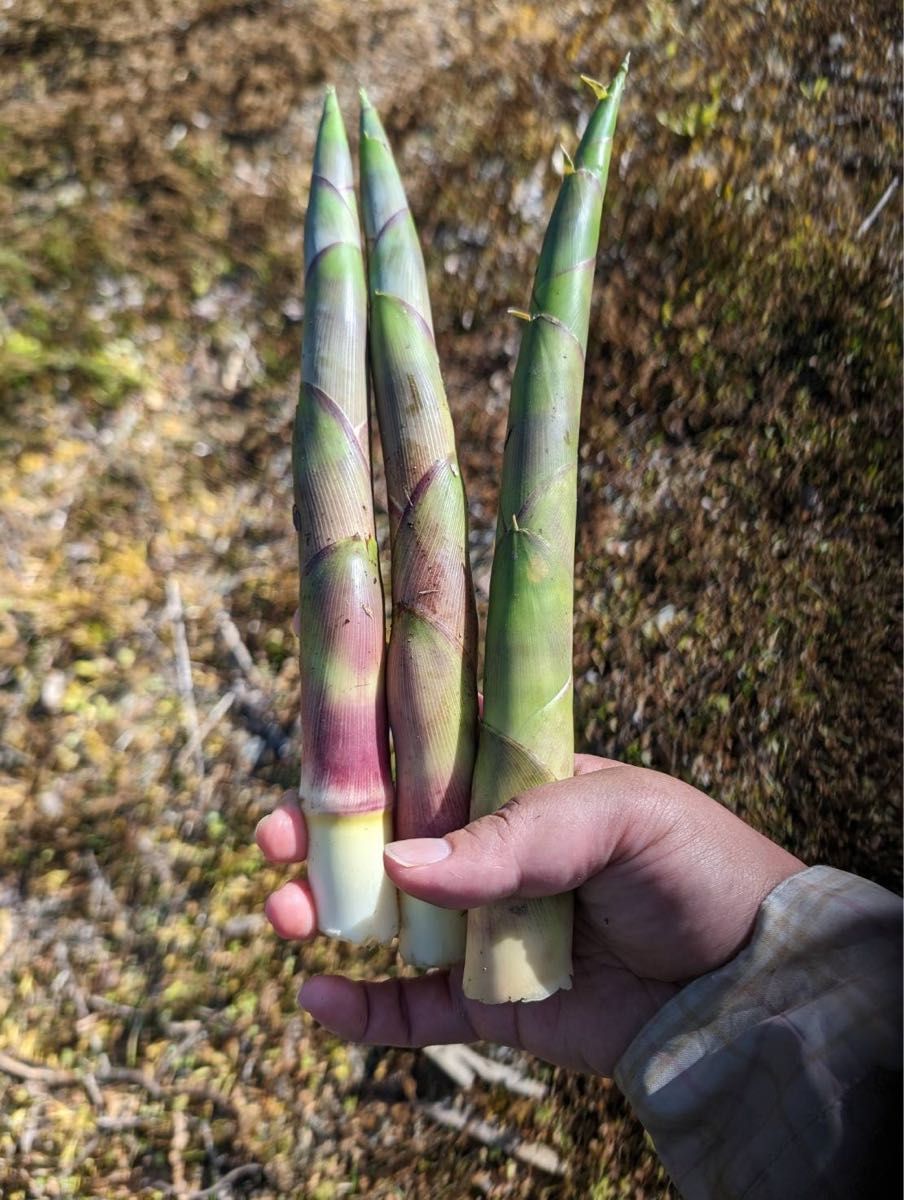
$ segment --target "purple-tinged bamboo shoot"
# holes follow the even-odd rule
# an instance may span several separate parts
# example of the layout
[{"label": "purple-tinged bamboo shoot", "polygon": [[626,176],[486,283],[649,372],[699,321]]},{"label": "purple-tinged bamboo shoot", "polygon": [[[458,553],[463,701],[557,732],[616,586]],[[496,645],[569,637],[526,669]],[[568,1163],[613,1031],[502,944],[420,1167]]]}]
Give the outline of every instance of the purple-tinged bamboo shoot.
[{"label": "purple-tinged bamboo shoot", "polygon": [[[401,838],[441,836],[467,823],[476,739],[476,615],[469,563],[467,503],[435,344],[424,263],[412,214],[380,119],[362,91],[360,151],[363,213],[368,252],[371,362],[386,472],[392,547],[392,621],[387,670],[388,706],[396,758],[396,835]],[[459,962],[464,954],[465,914],[438,908],[401,894],[400,950],[407,962],[426,967]]]},{"label": "purple-tinged bamboo shoot", "polygon": [[397,932],[397,896],[383,869],[382,849],[390,838],[393,801],[384,682],[386,640],[370,466],[366,347],[366,287],[351,160],[335,92],[327,91],[316,147],[304,237],[305,291],[301,384],[293,438],[293,466],[300,577],[301,772],[299,795],[309,834],[308,873],[321,931],[354,942],[387,941]]}]

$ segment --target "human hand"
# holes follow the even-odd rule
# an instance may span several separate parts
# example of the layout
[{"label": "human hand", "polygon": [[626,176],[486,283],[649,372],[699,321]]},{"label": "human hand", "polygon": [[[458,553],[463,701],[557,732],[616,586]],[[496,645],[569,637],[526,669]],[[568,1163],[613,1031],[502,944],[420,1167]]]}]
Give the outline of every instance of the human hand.
[{"label": "human hand", "polygon": [[[503,809],[441,839],[415,839],[391,844],[385,851],[385,869],[397,887],[421,899],[448,907],[469,908],[495,901],[543,896],[576,889],[573,987],[538,1003],[486,1005],[465,998],[461,986],[461,967],[409,979],[357,983],[334,975],[307,979],[298,999],[329,1030],[352,1041],[403,1046],[484,1040],[515,1046],[561,1066],[608,1075],[641,1027],[685,984],[731,960],[749,939],[760,903],[780,882],[805,866],[695,788],[669,776],[588,755],[577,755],[574,779],[541,786],[510,801]],[[271,863],[297,863],[306,858],[305,821],[291,792],[257,827],[257,843]],[[279,936],[306,940],[317,932],[313,898],[305,882],[291,881],[269,896],[266,913]]]}]

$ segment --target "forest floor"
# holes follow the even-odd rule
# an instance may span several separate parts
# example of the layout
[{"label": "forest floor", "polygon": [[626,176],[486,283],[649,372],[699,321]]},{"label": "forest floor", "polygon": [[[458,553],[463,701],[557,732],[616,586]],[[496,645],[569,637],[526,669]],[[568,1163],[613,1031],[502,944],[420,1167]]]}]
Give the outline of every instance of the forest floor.
[{"label": "forest floor", "polygon": [[[356,85],[366,84],[393,141],[425,245],[438,336],[469,490],[475,582],[485,605],[500,458],[517,331],[505,308],[523,306],[566,149],[592,104],[579,73],[605,78],[633,51],[609,187],[591,328],[582,437],[575,643],[579,747],[680,774],[801,855],[898,886],[900,873],[901,511],[901,13],[886,0],[611,4],[436,1],[175,0],[19,0],[0,14],[0,1197],[189,1197],[606,1198],[668,1195],[666,1174],[612,1085],[484,1047],[543,1085],[543,1097],[484,1083],[456,1088],[424,1053],[344,1045],[302,1017],[294,999],[302,978],[325,967],[362,975],[396,970],[391,951],[279,943],[260,915],[266,894],[284,879],[252,847],[253,826],[297,777],[296,570],[289,451],[303,307],[300,248],[312,147],[325,83],[336,82],[354,142]],[[496,1145],[437,1122],[432,1104],[493,1126]]]}]

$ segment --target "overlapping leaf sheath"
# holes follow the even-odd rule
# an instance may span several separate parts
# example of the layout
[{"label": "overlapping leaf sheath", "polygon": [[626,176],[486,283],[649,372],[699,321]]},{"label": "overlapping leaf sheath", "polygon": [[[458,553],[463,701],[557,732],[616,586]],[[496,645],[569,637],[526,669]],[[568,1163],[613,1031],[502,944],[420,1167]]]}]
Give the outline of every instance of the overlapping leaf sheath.
[{"label": "overlapping leaf sheath", "polygon": [[[615,122],[627,70],[626,61],[609,90],[591,82],[599,100],[560,191],[543,243],[514,376],[505,449],[487,628],[484,685],[484,709],[472,798],[472,819],[493,812],[519,792],[549,781],[569,777],[573,770],[572,616],[579,421],[593,276]],[[560,897],[484,907],[469,914],[464,984],[466,994],[481,1001],[538,1000],[571,985],[572,897]]]},{"label": "overlapping leaf sheath", "polygon": [[[361,141],[362,204],[368,247],[371,361],[387,478],[392,549],[393,614],[387,672],[389,712],[396,757],[396,833],[397,837],[440,836],[467,823],[476,737],[476,618],[468,555],[467,506],[435,344],[423,259],[412,215],[380,119],[362,92]],[[465,925],[463,914],[438,909],[402,895],[401,954],[421,966],[443,965],[463,958]]]},{"label": "overlapping leaf sheath", "polygon": [[382,848],[391,832],[392,793],[384,680],[385,639],[382,590],[374,525],[369,450],[366,366],[366,286],[350,156],[339,107],[332,89],[327,93],[317,142],[305,228],[305,299],[301,383],[293,440],[293,466],[300,569],[301,764],[300,799],[309,830],[308,874],[322,931],[357,941],[390,939],[397,929],[396,897],[382,867]]}]

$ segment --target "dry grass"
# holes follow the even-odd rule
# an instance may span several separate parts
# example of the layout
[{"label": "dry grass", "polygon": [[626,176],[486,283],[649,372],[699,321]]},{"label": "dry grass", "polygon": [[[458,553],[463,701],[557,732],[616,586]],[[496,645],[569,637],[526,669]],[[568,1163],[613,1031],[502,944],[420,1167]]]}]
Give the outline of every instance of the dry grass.
[{"label": "dry grass", "polygon": [[281,879],[249,848],[254,824],[295,775],[294,537],[290,518],[289,442],[300,328],[301,220],[323,83],[335,79],[352,125],[354,85],[364,82],[385,115],[425,238],[438,328],[472,501],[475,577],[485,589],[514,335],[503,309],[523,301],[556,181],[555,152],[589,102],[574,87],[580,71],[604,76],[633,49],[603,243],[586,391],[576,643],[580,733],[584,746],[672,771],[697,783],[802,854],[896,884],[900,859],[900,188],[867,231],[857,233],[900,165],[900,10],[890,4],[773,3],[768,20],[748,3],[589,5],[431,3],[281,2],[21,0],[0,20],[0,497],[4,522],[0,568],[0,1115],[0,1192],[5,1196],[191,1196],[223,1179],[218,1195],[266,1197],[647,1197],[665,1194],[663,1174],[609,1084],[529,1068],[553,1085],[546,1103],[483,1087],[469,1097],[476,1112],[558,1151],[569,1167],[561,1180],[429,1123],[417,1105],[446,1086],[418,1053],[345,1047],[301,1019],[293,999],[301,977],[325,966],[362,974],[393,969],[389,953],[279,945],[258,918],[265,894]]}]

